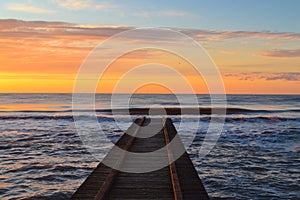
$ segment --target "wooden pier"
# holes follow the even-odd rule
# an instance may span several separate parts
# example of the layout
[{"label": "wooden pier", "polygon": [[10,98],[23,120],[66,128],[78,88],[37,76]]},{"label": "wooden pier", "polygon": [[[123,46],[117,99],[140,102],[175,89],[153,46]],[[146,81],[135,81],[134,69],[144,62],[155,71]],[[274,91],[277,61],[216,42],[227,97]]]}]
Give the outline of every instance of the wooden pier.
[{"label": "wooden pier", "polygon": [[[171,120],[172,119],[156,119],[152,120],[144,118],[142,119],[137,119],[116,144],[111,151],[75,192],[71,198],[73,200],[85,199],[102,200],[107,199],[130,200],[139,200],[155,199],[164,200],[168,199],[183,200],[209,199],[208,195],[185,149],[179,138],[179,146],[176,142],[176,146],[168,145],[167,148],[161,148],[166,146],[172,139],[176,139],[177,132]],[[142,153],[151,152],[160,149],[166,149],[161,153],[159,158],[143,158],[149,162],[163,162],[168,161],[165,166],[154,171],[140,173],[126,172],[117,169],[130,169],[133,167],[140,167],[125,153],[115,155],[112,151],[117,147],[131,152]],[[183,148],[184,153],[174,162],[169,162],[174,160],[174,156],[178,150]],[[113,159],[115,163],[113,168],[109,167],[104,164],[107,159]],[[150,122],[153,128],[139,128],[146,127]],[[143,166],[143,161],[139,164]]]}]

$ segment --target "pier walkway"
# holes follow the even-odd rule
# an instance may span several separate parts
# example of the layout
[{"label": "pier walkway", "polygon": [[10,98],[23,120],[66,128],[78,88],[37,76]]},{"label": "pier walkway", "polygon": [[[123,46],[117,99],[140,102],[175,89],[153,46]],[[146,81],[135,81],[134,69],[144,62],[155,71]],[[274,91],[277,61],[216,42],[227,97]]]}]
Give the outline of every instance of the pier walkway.
[{"label": "pier walkway", "polygon": [[[101,163],[93,171],[73,195],[70,199],[75,200],[83,199],[104,200],[138,200],[156,199],[163,200],[171,199],[180,200],[192,200],[209,199],[208,195],[194,167],[179,138],[171,119],[137,119],[118,141]],[[119,148],[131,152],[138,153],[135,155],[141,155],[138,160],[134,159],[127,153],[120,153],[114,150]],[[151,152],[159,150],[159,156],[152,156]],[[174,159],[178,152],[184,152],[178,159]],[[174,145],[166,145],[173,140],[178,140]],[[103,163],[112,163],[113,168],[107,166]],[[165,167],[155,169],[163,163]],[[140,173],[140,169],[145,171]]]}]

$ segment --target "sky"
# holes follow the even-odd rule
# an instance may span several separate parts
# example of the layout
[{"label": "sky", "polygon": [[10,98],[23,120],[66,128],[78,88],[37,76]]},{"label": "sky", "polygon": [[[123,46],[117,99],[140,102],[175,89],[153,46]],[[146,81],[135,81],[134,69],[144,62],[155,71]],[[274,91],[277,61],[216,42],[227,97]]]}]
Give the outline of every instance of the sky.
[{"label": "sky", "polygon": [[[67,93],[72,92],[77,72],[84,60],[97,45],[117,33],[143,27],[164,27],[181,32],[192,38],[198,43],[203,46],[217,66],[221,74],[226,92],[232,94],[299,94],[300,78],[300,15],[299,11],[300,1],[296,0],[249,0],[165,1],[133,1],[61,0],[46,0],[42,1],[32,0],[13,1],[0,1],[0,92],[60,92]],[[124,69],[129,70],[140,64],[156,62],[175,67],[180,63],[182,72],[197,93],[208,93],[207,87],[202,78],[191,75],[189,63],[176,56],[156,51],[138,51],[124,56],[112,64],[111,69],[106,74],[107,78],[96,91],[110,93]],[[165,88],[155,85],[140,89],[139,92],[154,93],[168,92]],[[138,73],[139,78],[144,77],[155,79],[160,75],[159,69],[153,76],[149,77],[149,71],[145,70]],[[172,82],[176,83],[176,77],[165,72],[163,76]],[[133,77],[128,83],[128,87],[135,84]],[[185,89],[179,87],[179,92],[186,93]]]}]

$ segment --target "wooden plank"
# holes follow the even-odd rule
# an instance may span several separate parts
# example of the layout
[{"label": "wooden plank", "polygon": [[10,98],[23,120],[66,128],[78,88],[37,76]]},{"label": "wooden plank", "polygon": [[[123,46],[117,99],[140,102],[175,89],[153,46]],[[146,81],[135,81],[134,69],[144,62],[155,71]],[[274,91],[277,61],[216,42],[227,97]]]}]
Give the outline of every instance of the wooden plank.
[{"label": "wooden plank", "polygon": [[168,132],[166,126],[166,121],[163,117],[163,129],[165,140],[167,147],[168,156],[169,162],[170,171],[170,175],[172,182],[172,186],[174,194],[174,199],[177,200],[183,200],[183,197],[181,189],[177,172],[175,164],[175,162],[173,162],[173,158],[174,159],[172,150],[169,144],[170,142],[170,140]]},{"label": "wooden plank", "polygon": [[[111,168],[107,166],[102,163],[98,163],[100,164],[97,167],[88,177],[82,184],[74,194],[72,195],[71,200],[78,199],[94,199],[92,200],[100,199],[104,199],[105,194],[109,191],[109,188],[112,184],[115,177],[118,172],[113,168]],[[128,135],[125,133],[118,141],[116,144],[119,147],[124,149],[128,148],[129,149],[133,141],[133,137]],[[137,119],[134,123],[141,125],[144,122],[145,118],[141,119]],[[117,165],[121,164],[118,161],[119,158],[116,158],[116,165]],[[135,134],[139,131],[138,130],[134,130],[134,134]],[[124,156],[122,156],[121,159],[124,159]]]},{"label": "wooden plank", "polygon": [[[125,199],[141,199],[145,200],[160,199],[174,199],[171,182],[169,169],[168,165],[162,169],[151,172],[145,173],[134,173],[120,172],[117,177],[115,182],[112,187],[112,189],[107,196],[106,199],[111,200],[115,200],[120,198]],[[136,138],[130,150],[132,152],[141,153],[141,161],[136,162],[138,161],[130,159],[125,159],[123,165],[126,167],[130,166],[137,167],[142,166],[146,168],[150,161],[155,162],[161,162],[161,158],[167,159],[167,151],[163,152],[159,157],[144,157],[142,153],[145,153],[144,149],[146,148],[148,150],[146,152],[151,152],[161,148],[165,146],[165,142],[164,137],[162,130],[163,126],[161,120],[151,121],[151,122],[155,128],[149,128],[149,127],[141,129]],[[148,131],[155,131],[160,131],[153,135],[148,133]],[[145,138],[141,138],[146,135],[152,135],[151,137]],[[146,124],[151,120],[147,119]]]},{"label": "wooden plank", "polygon": [[[175,162],[177,173],[178,178],[180,183],[183,199],[188,200],[206,200],[210,199],[201,181],[193,164],[186,151],[185,152],[179,159],[178,158]],[[171,119],[167,119],[166,122],[166,126],[165,126],[170,136],[174,138],[174,137],[177,133],[176,129],[173,124]],[[184,148],[184,146],[181,141],[180,141],[175,148]]]},{"label": "wooden plank", "polygon": [[[142,200],[153,199],[173,199],[178,200],[209,199],[204,187],[187,153],[185,152],[179,159],[163,168],[152,172],[142,173],[129,173],[116,170],[106,166],[101,162],[97,167],[83,183],[74,194],[71,199],[73,200],[78,199],[109,200],[144,199]],[[133,134],[129,135],[125,133],[115,145],[127,151],[141,153],[151,152],[160,149],[174,139],[178,140],[180,144],[179,147],[170,145],[162,154],[157,157],[146,157],[145,160],[135,161],[131,160],[124,155],[116,155],[109,153],[108,156],[113,156],[116,163],[115,167],[118,168],[122,166],[133,167],[145,166],[144,161],[149,160],[153,163],[158,162],[166,162],[166,160],[173,160],[174,156],[173,151],[179,148],[185,151],[184,147],[179,137],[175,137],[177,132],[170,118],[166,119],[163,127],[162,120],[155,120],[151,121],[156,127],[160,122],[161,130],[153,135],[154,128],[148,127],[136,130]],[[144,124],[150,124],[150,119],[144,119]],[[141,122],[141,118],[137,121]]]},{"label": "wooden plank", "polygon": [[[97,200],[104,200],[112,185],[119,171],[116,169],[119,169],[125,159],[126,153],[123,153],[120,157],[118,161],[116,162],[115,166],[111,169],[110,173],[109,173],[101,186],[94,199]],[[145,120],[145,118],[142,118],[142,120],[140,120],[138,128],[135,130],[132,136],[125,145],[124,148],[125,151],[128,151],[130,147],[131,147],[137,133],[138,133],[140,125],[141,126],[142,126]]]}]

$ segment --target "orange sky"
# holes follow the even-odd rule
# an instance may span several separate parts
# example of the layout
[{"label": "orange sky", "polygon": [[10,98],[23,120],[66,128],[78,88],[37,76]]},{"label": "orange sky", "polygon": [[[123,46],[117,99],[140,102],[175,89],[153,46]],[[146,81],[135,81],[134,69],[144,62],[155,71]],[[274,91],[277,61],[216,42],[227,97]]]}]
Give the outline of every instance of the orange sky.
[{"label": "orange sky", "polygon": [[[63,24],[18,21],[10,20],[0,20],[0,92],[4,93],[9,92],[72,93],[75,76],[81,64],[90,51],[100,42],[114,34],[131,27],[96,27],[82,27],[72,24]],[[182,32],[187,34],[205,47],[221,72],[227,93],[268,94],[279,94],[284,93],[299,94],[300,78],[300,52],[299,48],[300,40],[300,34],[261,32],[238,32],[191,30],[183,30]],[[173,68],[181,71],[197,93],[207,93],[205,82],[199,76],[195,76],[190,65],[182,59],[170,54],[145,51],[140,51],[126,55],[112,64],[98,88],[98,92],[110,93],[119,77],[129,69],[140,64],[155,62],[168,65]],[[154,73],[145,71],[139,74],[139,79],[143,78],[158,79],[162,77],[176,84],[177,77],[167,73],[161,75],[159,71]],[[156,93],[168,91],[162,87],[148,85],[137,92]],[[135,84],[134,76],[124,84]],[[179,88],[181,93],[187,93],[184,89]]]}]

